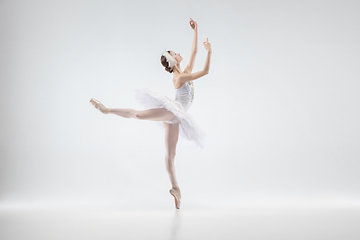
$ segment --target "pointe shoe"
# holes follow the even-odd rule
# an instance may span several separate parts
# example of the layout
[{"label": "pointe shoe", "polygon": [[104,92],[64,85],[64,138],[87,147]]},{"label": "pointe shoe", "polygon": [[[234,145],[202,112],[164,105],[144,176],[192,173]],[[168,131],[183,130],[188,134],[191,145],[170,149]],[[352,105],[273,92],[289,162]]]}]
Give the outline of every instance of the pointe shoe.
[{"label": "pointe shoe", "polygon": [[181,200],[178,194],[175,189],[173,189],[173,188],[169,190],[170,194],[174,197],[175,201],[175,206],[178,210],[180,207]]},{"label": "pointe shoe", "polygon": [[105,114],[108,114],[109,112],[109,111],[102,103],[97,100],[93,98],[90,101],[90,102],[94,107],[100,111]]}]

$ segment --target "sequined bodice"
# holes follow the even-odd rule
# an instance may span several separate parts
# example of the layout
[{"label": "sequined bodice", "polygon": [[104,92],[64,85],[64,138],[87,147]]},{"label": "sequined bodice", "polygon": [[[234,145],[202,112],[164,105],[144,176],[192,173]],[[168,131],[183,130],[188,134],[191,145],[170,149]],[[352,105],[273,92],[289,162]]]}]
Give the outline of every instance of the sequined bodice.
[{"label": "sequined bodice", "polygon": [[187,81],[179,88],[175,90],[175,100],[181,103],[186,112],[192,103],[194,98],[194,89],[191,82]]}]

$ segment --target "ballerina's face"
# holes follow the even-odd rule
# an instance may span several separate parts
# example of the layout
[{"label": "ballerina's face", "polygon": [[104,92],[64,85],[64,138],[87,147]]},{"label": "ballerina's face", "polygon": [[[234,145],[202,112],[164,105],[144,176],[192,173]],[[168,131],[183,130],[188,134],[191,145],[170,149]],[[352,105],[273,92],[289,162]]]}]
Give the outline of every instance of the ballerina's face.
[{"label": "ballerina's face", "polygon": [[174,53],[176,52],[170,50],[170,54],[174,57],[177,62],[179,63],[183,60],[182,56],[178,53]]}]

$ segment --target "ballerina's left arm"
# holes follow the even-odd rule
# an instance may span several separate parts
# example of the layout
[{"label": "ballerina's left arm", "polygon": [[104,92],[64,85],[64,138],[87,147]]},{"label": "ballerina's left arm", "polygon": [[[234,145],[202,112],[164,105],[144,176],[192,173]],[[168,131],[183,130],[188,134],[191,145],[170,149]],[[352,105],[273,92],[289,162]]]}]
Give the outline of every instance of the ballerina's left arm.
[{"label": "ballerina's left arm", "polygon": [[184,70],[185,73],[191,73],[193,69],[196,57],[197,51],[197,43],[198,35],[197,24],[194,20],[190,18],[191,19],[189,22],[191,27],[194,31],[194,34],[193,39],[191,52],[190,59],[188,64]]}]

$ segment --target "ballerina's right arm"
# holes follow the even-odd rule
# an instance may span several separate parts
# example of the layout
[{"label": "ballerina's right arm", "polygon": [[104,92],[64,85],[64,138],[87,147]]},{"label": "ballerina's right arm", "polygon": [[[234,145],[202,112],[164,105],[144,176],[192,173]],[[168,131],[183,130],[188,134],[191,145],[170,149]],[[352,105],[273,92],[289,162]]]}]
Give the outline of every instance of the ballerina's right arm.
[{"label": "ballerina's right arm", "polygon": [[191,73],[182,73],[177,77],[176,81],[182,85],[184,82],[195,80],[208,74],[209,73],[211,56],[212,53],[211,46],[207,38],[207,42],[203,42],[204,46],[208,53],[207,56],[204,66],[203,70],[197,72]]}]

